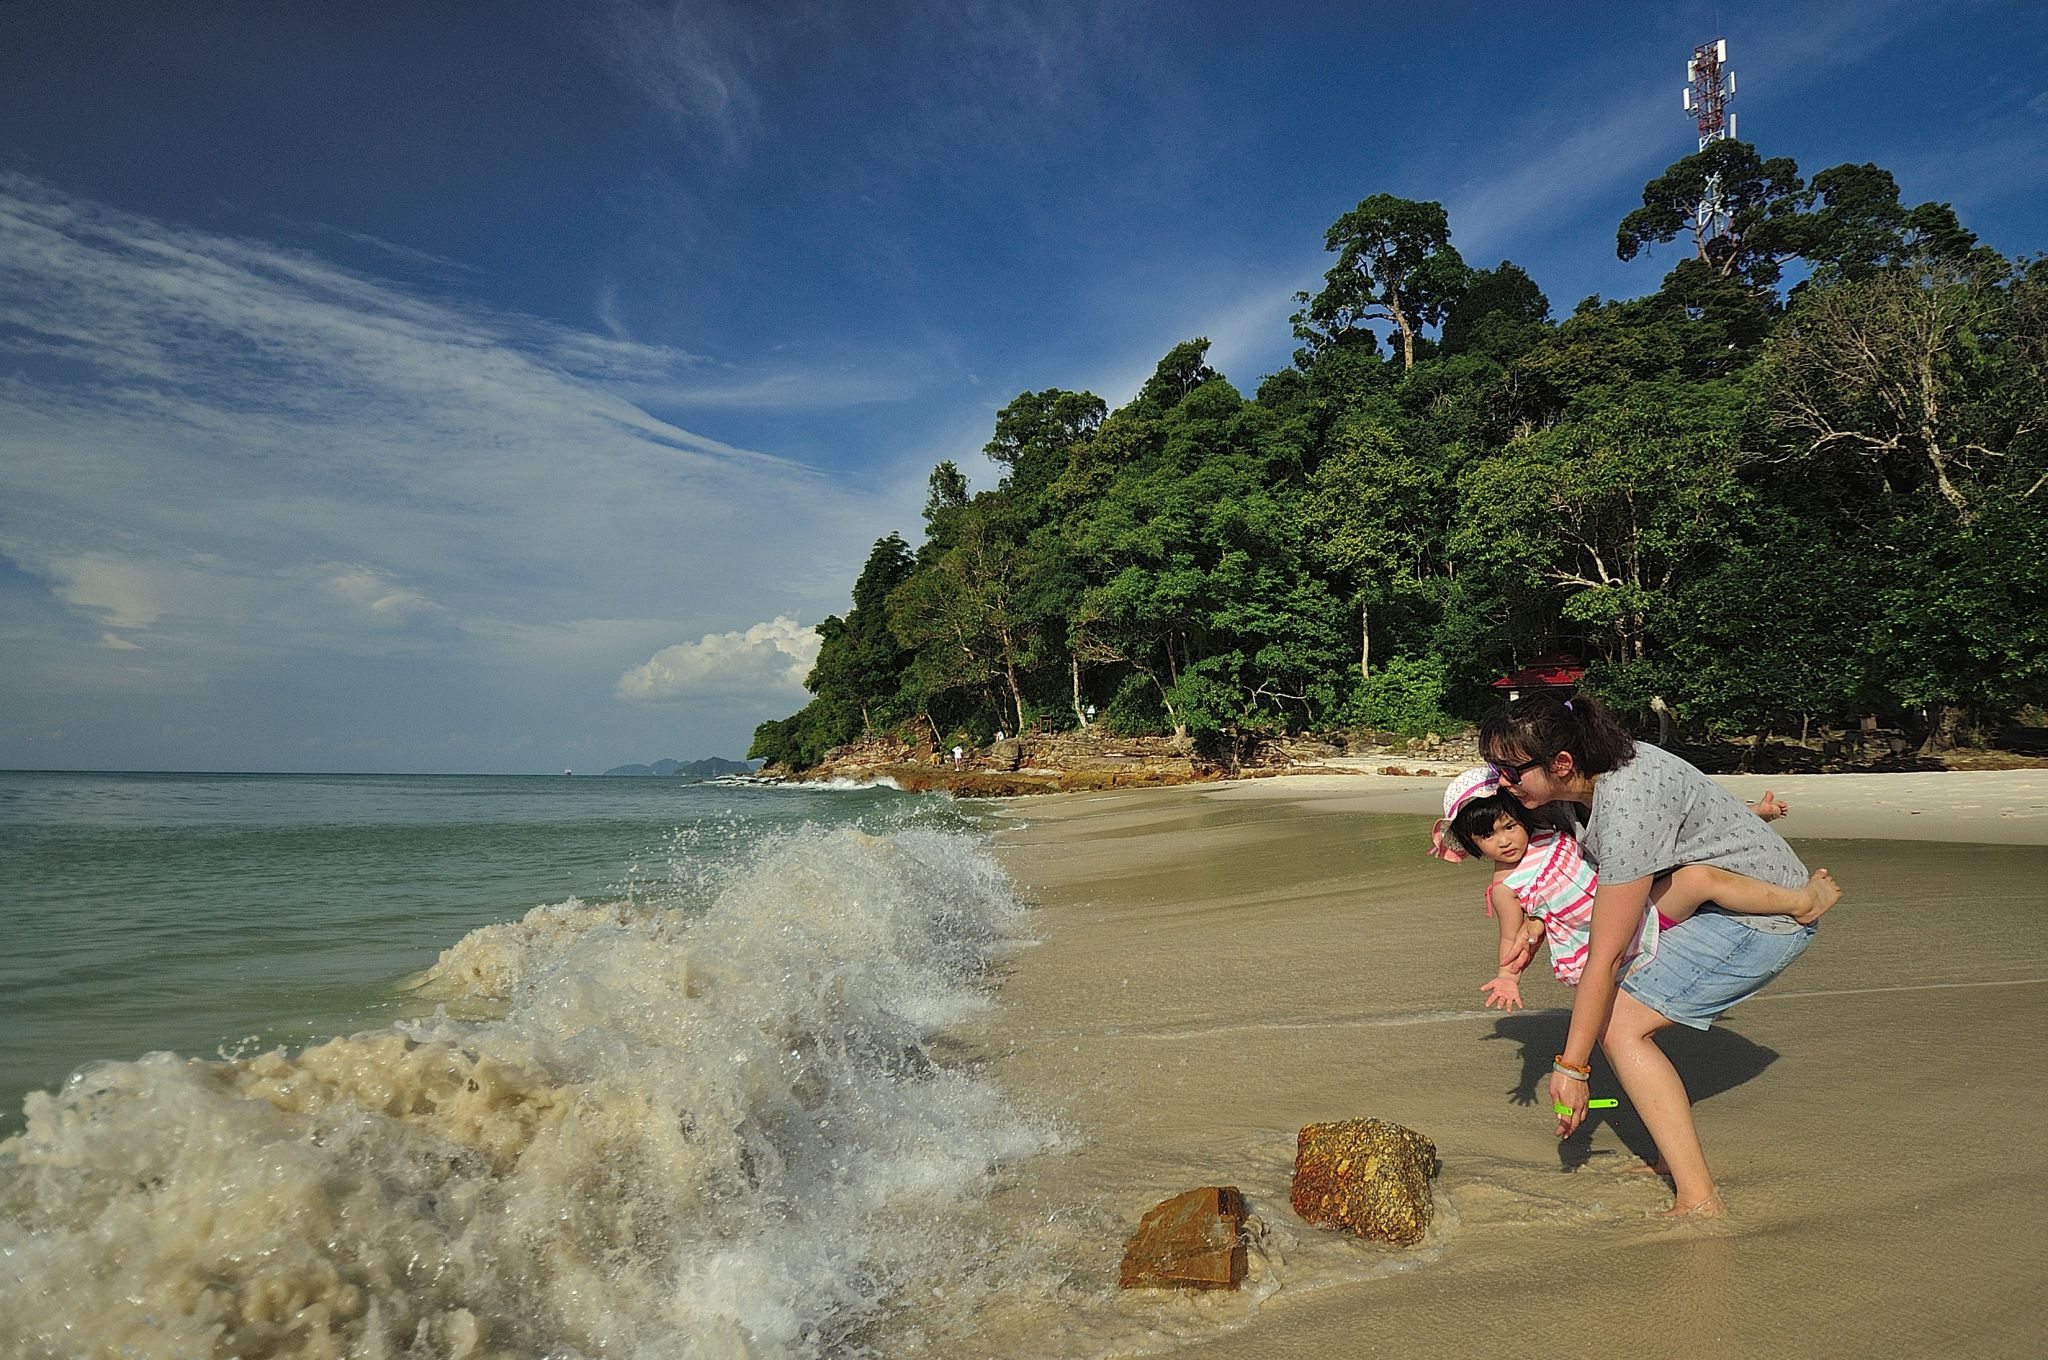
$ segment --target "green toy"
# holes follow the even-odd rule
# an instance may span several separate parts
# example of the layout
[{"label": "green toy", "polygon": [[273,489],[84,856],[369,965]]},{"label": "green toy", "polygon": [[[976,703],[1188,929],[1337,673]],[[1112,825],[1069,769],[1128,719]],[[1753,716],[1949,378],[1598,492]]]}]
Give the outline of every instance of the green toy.
[{"label": "green toy", "polygon": [[[1613,1098],[1590,1099],[1587,1103],[1589,1109],[1597,1109],[1614,1108],[1618,1106],[1618,1100]],[[1554,1105],[1554,1110],[1559,1117],[1569,1117],[1572,1112],[1569,1106],[1559,1103]]]}]

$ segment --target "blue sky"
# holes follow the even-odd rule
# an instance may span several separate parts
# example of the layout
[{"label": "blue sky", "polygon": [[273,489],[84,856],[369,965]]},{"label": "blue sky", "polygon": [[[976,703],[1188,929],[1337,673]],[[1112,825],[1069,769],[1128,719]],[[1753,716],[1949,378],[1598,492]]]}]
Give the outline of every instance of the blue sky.
[{"label": "blue sky", "polygon": [[1562,314],[1583,296],[1649,292],[1676,256],[1616,261],[1613,230],[1649,178],[1694,146],[1678,93],[1695,42],[1729,39],[1742,137],[1813,170],[1873,160],[2009,253],[2048,249],[2048,5],[2008,2],[1657,5],[1085,3],[275,3],[16,0],[0,8],[0,767],[534,772],[743,751],[754,724],[797,708],[819,618],[839,610],[872,540],[895,529],[914,539],[930,466],[953,457],[983,484],[992,414],[1019,391],[1060,385],[1125,400],[1171,344],[1207,334],[1214,362],[1246,391],[1289,361],[1291,293],[1319,284],[1325,226],[1372,192],[1443,200],[1467,260],[1527,267]]}]

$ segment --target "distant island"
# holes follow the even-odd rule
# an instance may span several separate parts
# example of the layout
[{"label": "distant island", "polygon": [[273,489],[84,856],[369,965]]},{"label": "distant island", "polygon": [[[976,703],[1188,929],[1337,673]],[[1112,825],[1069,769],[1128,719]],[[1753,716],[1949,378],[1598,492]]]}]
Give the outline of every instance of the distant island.
[{"label": "distant island", "polygon": [[708,779],[738,774],[752,774],[766,762],[759,759],[740,761],[711,757],[687,762],[666,758],[650,764],[628,764],[606,770],[605,776],[652,776]]}]

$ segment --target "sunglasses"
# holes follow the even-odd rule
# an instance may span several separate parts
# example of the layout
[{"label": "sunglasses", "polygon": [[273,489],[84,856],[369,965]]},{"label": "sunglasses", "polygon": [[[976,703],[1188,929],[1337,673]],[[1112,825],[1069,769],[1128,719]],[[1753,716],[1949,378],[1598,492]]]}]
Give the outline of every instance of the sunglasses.
[{"label": "sunglasses", "polygon": [[1503,764],[1489,761],[1489,766],[1498,781],[1503,785],[1510,788],[1519,787],[1524,773],[1548,763],[1542,759],[1534,759],[1519,763]]}]

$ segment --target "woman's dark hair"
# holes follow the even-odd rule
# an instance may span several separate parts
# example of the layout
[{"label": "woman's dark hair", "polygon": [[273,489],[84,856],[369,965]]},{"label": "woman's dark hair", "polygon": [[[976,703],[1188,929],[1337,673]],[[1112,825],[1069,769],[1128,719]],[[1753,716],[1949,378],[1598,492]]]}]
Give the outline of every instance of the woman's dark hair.
[{"label": "woman's dark hair", "polygon": [[1570,752],[1576,771],[1589,775],[1603,774],[1628,763],[1635,756],[1635,742],[1607,708],[1591,695],[1579,693],[1567,697],[1553,691],[1540,691],[1521,698],[1480,722],[1478,747],[1485,759],[1500,765],[1536,760],[1547,762],[1560,753]]},{"label": "woman's dark hair", "polygon": [[1452,820],[1449,829],[1452,836],[1468,855],[1476,857],[1481,855],[1477,840],[1493,831],[1502,815],[1507,815],[1533,835],[1538,830],[1529,811],[1512,794],[1502,791],[1484,797],[1473,799],[1464,804]]}]

